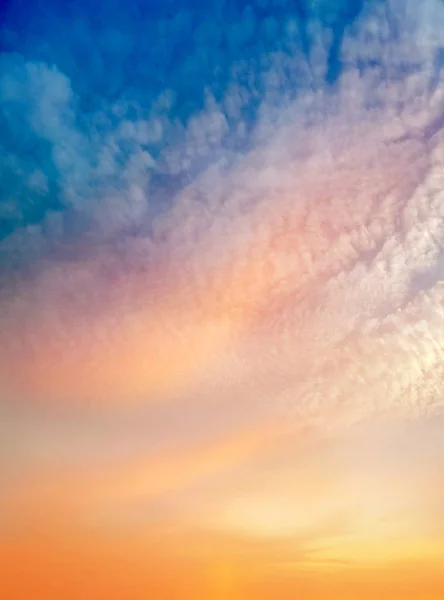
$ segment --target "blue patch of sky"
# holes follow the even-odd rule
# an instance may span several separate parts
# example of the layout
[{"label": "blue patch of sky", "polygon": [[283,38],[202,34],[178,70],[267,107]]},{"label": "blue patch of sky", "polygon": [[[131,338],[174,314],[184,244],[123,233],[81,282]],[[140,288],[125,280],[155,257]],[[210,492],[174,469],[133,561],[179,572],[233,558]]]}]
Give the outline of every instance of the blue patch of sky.
[{"label": "blue patch of sky", "polygon": [[[248,150],[260,107],[267,91],[262,76],[267,69],[273,70],[277,54],[291,58],[296,52],[308,57],[315,42],[310,24],[317,23],[317,32],[327,29],[331,32],[325,81],[307,80],[307,73],[290,60],[280,60],[281,73],[274,93],[266,101],[279,107],[280,97],[292,97],[308,85],[334,84],[341,71],[340,48],[345,29],[361,12],[365,0],[254,0],[250,4],[233,0],[139,2],[128,0],[94,3],[84,0],[64,2],[10,0],[3,11],[0,32],[1,66],[0,79],[13,78],[19,90],[14,98],[0,98],[0,132],[2,157],[0,167],[0,237],[6,236],[17,227],[40,221],[48,210],[61,210],[65,203],[60,190],[68,182],[88,180],[88,185],[79,185],[78,194],[88,195],[93,187],[104,187],[105,175],[88,176],[86,172],[97,164],[97,152],[82,158],[82,144],[86,140],[96,147],[107,132],[116,128],[122,119],[133,121],[158,112],[163,118],[162,134],[143,144],[155,163],[150,183],[170,192],[200,172],[218,155],[208,141],[208,152],[194,157],[174,171],[161,160],[166,147],[178,144],[192,117],[203,112],[209,95],[222,105],[234,80],[249,91],[238,113],[223,112],[228,126],[215,145],[238,152]],[[44,132],[30,125],[32,111],[36,110],[32,95],[38,92],[35,78],[30,86],[24,64],[42,63],[59,71],[72,91],[72,113],[67,109],[48,135],[48,122]],[[71,136],[66,143],[73,146],[64,161],[54,159],[54,145],[75,128],[82,137]],[[132,150],[130,141],[120,140],[121,168]],[[114,172],[106,181],[106,185],[119,186]],[[244,124],[242,136],[235,133],[239,120]],[[56,97],[51,101],[58,106],[64,99]],[[119,111],[109,110],[118,104]]]}]

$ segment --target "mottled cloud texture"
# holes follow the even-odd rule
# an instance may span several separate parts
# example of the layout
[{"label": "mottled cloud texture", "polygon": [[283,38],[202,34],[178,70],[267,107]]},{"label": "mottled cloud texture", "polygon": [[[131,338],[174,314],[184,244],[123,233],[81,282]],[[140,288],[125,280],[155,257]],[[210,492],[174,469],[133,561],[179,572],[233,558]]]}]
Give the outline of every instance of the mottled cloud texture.
[{"label": "mottled cloud texture", "polygon": [[[345,543],[335,560],[347,562],[368,534],[372,522],[392,518],[396,553],[409,537],[430,541],[428,515],[440,521],[444,482],[439,474],[444,458],[442,442],[431,443],[424,431],[442,431],[444,358],[444,4],[439,0],[318,0],[239,3],[224,1],[145,4],[115,0],[92,11],[84,1],[62,6],[36,2],[23,14],[22,4],[11,0],[3,14],[0,34],[0,407],[2,412],[0,462],[5,471],[6,518],[59,513],[60,524],[72,517],[85,522],[147,521],[152,515],[204,531],[279,537],[294,533],[301,562],[334,560],[315,546],[334,538]],[[379,455],[357,469],[344,458],[382,443],[392,463]],[[357,492],[361,479],[387,490],[374,510]],[[407,507],[402,499],[408,488],[422,483],[424,471],[434,483],[428,496],[417,493]],[[393,450],[408,440],[425,462],[408,473],[409,452]],[[298,456],[301,481],[316,482],[304,492],[288,484]],[[442,528],[427,548],[440,555],[444,538]],[[337,486],[328,481],[329,456],[336,457]],[[397,515],[411,510],[411,524],[397,526]],[[292,552],[286,547],[281,564],[293,565]],[[288,479],[273,476],[280,468],[289,473]]]}]

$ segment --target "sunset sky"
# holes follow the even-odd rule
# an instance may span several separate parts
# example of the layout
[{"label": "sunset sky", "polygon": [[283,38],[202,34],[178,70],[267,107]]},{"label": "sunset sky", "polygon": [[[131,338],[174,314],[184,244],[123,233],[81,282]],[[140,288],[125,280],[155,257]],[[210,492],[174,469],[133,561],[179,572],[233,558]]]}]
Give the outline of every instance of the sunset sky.
[{"label": "sunset sky", "polygon": [[113,0],[109,2],[4,0],[0,11],[0,598],[13,600],[442,600],[444,593],[444,4],[441,0],[237,0]]}]

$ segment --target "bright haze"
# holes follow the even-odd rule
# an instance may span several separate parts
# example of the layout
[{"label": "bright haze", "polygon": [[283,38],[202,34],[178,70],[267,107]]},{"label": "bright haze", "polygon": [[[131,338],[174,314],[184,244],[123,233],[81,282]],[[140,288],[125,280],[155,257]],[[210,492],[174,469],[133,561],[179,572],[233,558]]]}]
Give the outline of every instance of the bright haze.
[{"label": "bright haze", "polygon": [[0,8],[0,578],[4,600],[307,600],[443,600],[444,586],[444,2],[437,0],[220,0],[71,2],[8,0]]}]

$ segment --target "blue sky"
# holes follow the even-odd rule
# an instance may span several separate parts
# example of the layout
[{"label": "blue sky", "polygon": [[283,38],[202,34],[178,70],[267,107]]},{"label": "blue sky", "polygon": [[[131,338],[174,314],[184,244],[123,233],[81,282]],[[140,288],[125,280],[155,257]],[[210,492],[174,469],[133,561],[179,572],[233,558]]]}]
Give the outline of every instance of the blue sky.
[{"label": "blue sky", "polygon": [[[2,48],[2,89],[0,109],[4,159],[1,169],[2,188],[18,199],[13,207],[11,198],[0,214],[2,237],[25,224],[42,223],[48,210],[59,211],[77,201],[88,204],[93,196],[111,186],[127,186],[121,171],[133,157],[132,173],[146,186],[149,178],[159,203],[186,182],[223,156],[230,157],[249,148],[260,111],[275,109],[276,114],[303,90],[322,88],[335,82],[341,69],[341,43],[345,31],[359,14],[364,3],[350,0],[339,2],[240,2],[180,3],[112,2],[91,8],[88,2],[63,2],[7,3],[1,30]],[[97,169],[98,156],[123,119],[127,122],[150,122],[141,133],[130,132],[116,140],[119,147],[112,152],[113,167]],[[69,139],[69,152],[59,149]]]}]

